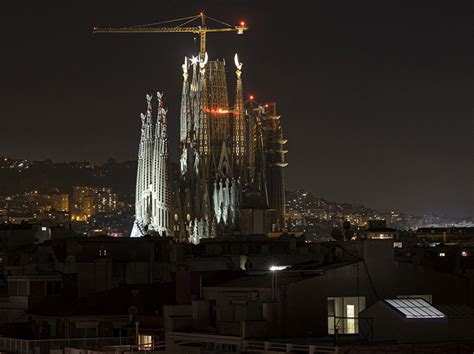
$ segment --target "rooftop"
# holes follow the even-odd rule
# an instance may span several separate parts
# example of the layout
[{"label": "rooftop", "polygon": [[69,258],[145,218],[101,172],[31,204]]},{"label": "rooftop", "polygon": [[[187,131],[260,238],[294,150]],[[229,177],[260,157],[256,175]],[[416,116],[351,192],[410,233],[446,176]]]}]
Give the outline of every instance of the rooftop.
[{"label": "rooftop", "polygon": [[395,309],[403,314],[406,318],[413,319],[440,318],[446,318],[445,314],[440,311],[429,303],[423,299],[419,298],[408,298],[404,299],[400,298],[401,299],[386,299],[385,302]]}]

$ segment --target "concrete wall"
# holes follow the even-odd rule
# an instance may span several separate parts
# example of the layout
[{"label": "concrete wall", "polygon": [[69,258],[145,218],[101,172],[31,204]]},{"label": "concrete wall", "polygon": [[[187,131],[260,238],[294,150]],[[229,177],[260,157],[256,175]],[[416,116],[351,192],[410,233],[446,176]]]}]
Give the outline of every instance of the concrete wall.
[{"label": "concrete wall", "polygon": [[[202,326],[197,329],[205,330],[212,326],[220,333],[218,334],[240,336],[244,330],[248,336],[252,336],[251,329],[256,328],[261,333],[268,333],[268,328],[276,324],[269,320],[275,317],[272,312],[274,308],[267,305],[272,302],[271,297],[271,289],[263,288],[234,289],[230,288],[221,288],[205,287],[203,290],[203,299],[193,303],[193,315],[200,315],[201,319],[197,320],[194,324]],[[214,306],[215,319],[206,319],[212,311],[212,306]]]}]

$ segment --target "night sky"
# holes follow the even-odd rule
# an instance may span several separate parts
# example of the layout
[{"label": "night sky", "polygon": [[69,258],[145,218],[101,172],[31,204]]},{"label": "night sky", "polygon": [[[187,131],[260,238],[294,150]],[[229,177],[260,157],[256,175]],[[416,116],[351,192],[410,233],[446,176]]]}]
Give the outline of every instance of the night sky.
[{"label": "night sky", "polygon": [[192,34],[116,35],[92,34],[92,26],[129,26],[194,15],[203,10],[209,15],[233,24],[245,19],[251,29],[242,36],[231,33],[208,35],[209,59],[225,58],[228,64],[230,92],[235,88],[233,54],[237,51],[243,63],[244,90],[260,101],[275,101],[282,117],[289,150],[286,174],[288,188],[302,187],[331,200],[362,203],[375,208],[400,210],[420,214],[433,212],[461,216],[474,216],[473,71],[473,1],[359,0],[279,1],[272,0],[168,1],[83,0],[79,1],[11,1],[0,4],[2,37],[0,60],[1,75],[0,136],[0,154],[18,158],[101,162],[110,157],[120,160],[136,159],[139,134],[139,113],[145,110],[145,94],[163,90],[169,111],[171,147],[176,157],[178,134],[178,114],[182,81],[181,66],[184,56],[195,54],[199,47]]}]

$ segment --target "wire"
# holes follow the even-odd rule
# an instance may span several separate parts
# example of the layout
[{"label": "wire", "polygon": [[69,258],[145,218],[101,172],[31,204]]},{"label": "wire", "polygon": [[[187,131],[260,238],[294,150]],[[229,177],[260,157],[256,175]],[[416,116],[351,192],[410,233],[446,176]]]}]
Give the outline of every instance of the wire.
[{"label": "wire", "polygon": [[193,18],[189,20],[173,28],[179,28],[197,19],[198,18]]},{"label": "wire", "polygon": [[[187,20],[187,21],[174,27],[175,28],[179,28],[201,17],[201,15],[194,15],[196,16],[192,16],[181,18],[176,19],[157,22],[127,27],[123,27],[122,29],[135,28],[139,28],[157,25]],[[209,16],[204,16],[216,22],[231,28],[233,28],[233,26],[227,23]]]},{"label": "wire", "polygon": [[349,255],[356,258],[357,259],[363,263],[367,276],[368,279],[371,287],[376,299],[379,300],[381,300],[380,299],[377,292],[375,287],[372,281],[368,268],[364,258],[360,256],[352,254],[344,247],[340,244],[339,244],[336,246],[342,249]]},{"label": "wire", "polygon": [[175,22],[184,20],[190,20],[191,18],[191,21],[198,18],[201,16],[199,15],[195,16],[191,16],[177,19],[163,21],[152,23],[139,25],[128,27],[123,27],[126,28],[137,28],[156,25],[162,24]]},{"label": "wire", "polygon": [[229,27],[233,27],[233,26],[229,24],[214,18],[207,16],[205,17],[208,18],[214,21]]}]

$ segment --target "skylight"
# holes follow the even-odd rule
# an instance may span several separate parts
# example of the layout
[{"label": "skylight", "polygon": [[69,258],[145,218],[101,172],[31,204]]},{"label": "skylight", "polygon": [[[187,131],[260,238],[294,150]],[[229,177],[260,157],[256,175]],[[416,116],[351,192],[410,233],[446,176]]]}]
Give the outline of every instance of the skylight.
[{"label": "skylight", "polygon": [[420,298],[409,299],[408,297],[404,299],[386,299],[385,301],[390,305],[402,313],[407,318],[444,318],[445,315],[426,301]]}]

